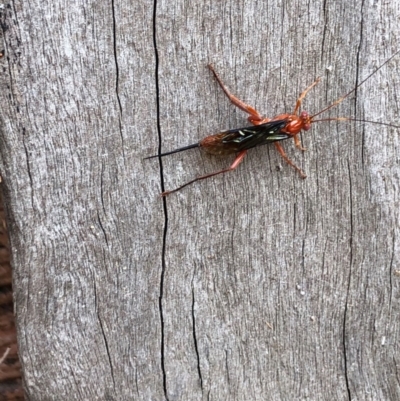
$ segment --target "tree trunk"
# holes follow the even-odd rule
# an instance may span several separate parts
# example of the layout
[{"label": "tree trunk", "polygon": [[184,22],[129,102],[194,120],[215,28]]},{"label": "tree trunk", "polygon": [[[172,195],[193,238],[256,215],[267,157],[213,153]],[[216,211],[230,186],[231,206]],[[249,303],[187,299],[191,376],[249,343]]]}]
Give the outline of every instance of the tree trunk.
[{"label": "tree trunk", "polygon": [[[20,354],[27,400],[400,400],[399,310],[400,288],[399,241],[400,129],[358,122],[317,122],[301,138],[307,152],[298,151],[290,140],[282,143],[290,159],[309,176],[303,181],[270,145],[253,149],[236,171],[198,182],[163,199],[158,195],[200,175],[230,166],[232,158],[212,157],[195,150],[144,161],[146,156],[188,145],[223,129],[249,125],[245,113],[231,105],[206,66],[211,62],[231,91],[269,117],[293,110],[299,93],[319,76],[323,79],[306,97],[301,108],[315,114],[352,89],[399,49],[399,2],[332,1],[318,2],[190,2],[186,1],[52,2],[18,0],[1,8],[4,50],[0,91],[1,133],[0,137],[2,188],[6,203],[12,253],[15,304]],[[339,105],[319,118],[346,116],[388,123],[399,121],[400,53]]]}]

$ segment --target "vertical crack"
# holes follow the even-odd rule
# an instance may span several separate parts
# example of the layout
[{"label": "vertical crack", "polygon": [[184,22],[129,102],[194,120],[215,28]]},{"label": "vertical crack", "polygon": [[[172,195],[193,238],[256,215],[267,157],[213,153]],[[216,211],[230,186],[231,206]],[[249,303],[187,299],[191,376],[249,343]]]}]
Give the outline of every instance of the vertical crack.
[{"label": "vertical crack", "polygon": [[122,106],[121,101],[119,95],[119,72],[118,57],[117,50],[116,29],[116,22],[115,9],[115,5],[114,0],[111,0],[112,8],[113,28],[113,47],[115,64],[116,72],[116,80],[115,84],[116,90],[116,94],[119,106],[120,112],[122,115]]},{"label": "vertical crack", "polygon": [[228,356],[228,351],[229,350],[225,349],[225,366],[227,378],[228,386],[230,386],[230,377],[229,373]]},{"label": "vertical crack", "polygon": [[394,259],[394,258],[396,254],[396,235],[394,231],[393,230],[392,243],[392,249],[390,262],[389,267],[389,280],[390,292],[390,296],[389,305],[390,309],[392,308],[393,288],[393,283],[392,279],[393,275]]},{"label": "vertical crack", "polygon": [[350,386],[349,371],[349,362],[347,356],[346,328],[348,317],[348,307],[350,290],[352,269],[353,259],[353,247],[354,219],[353,214],[352,189],[352,181],[351,176],[350,163],[348,162],[349,181],[350,205],[350,243],[350,264],[348,280],[348,285],[347,287],[345,304],[343,320],[343,331],[342,335],[344,360],[344,372],[348,398],[350,401],[352,398]]},{"label": "vertical crack", "polygon": [[114,0],[111,0],[112,10],[113,28],[112,26],[113,32],[113,48],[115,64],[116,74],[115,88],[117,100],[118,102],[120,115],[119,116],[119,130],[121,139],[122,147],[122,152],[125,159],[124,148],[124,141],[122,131],[122,124],[121,120],[122,112],[122,107],[121,100],[119,94],[119,66],[118,62],[117,43],[116,24],[115,5]]},{"label": "vertical crack", "polygon": [[323,0],[322,12],[323,12],[324,25],[321,43],[321,50],[322,48],[321,56],[321,60],[322,62],[322,57],[324,53],[325,45],[327,37],[328,25],[328,19],[329,17],[327,7],[327,0]]},{"label": "vertical crack", "polygon": [[34,204],[34,187],[32,174],[30,166],[30,160],[29,153],[25,140],[25,128],[23,128],[22,136],[22,140],[25,153],[26,156],[26,160],[27,172],[29,179],[30,183],[30,187],[31,191],[30,192],[31,196],[31,200],[32,208],[35,209]]},{"label": "vertical crack", "polygon": [[116,388],[113,368],[111,354],[107,338],[105,332],[102,320],[99,313],[98,306],[98,301],[97,290],[95,280],[94,281],[94,286],[95,306],[96,314],[97,316],[100,328],[104,341],[108,359],[114,389]]},{"label": "vertical crack", "polygon": [[[161,262],[162,268],[160,278],[159,307],[161,327],[161,366],[163,377],[164,398],[168,401],[167,382],[165,364],[165,338],[164,315],[163,303],[164,289],[164,284],[166,268],[165,254],[166,248],[166,240],[168,228],[168,213],[167,208],[166,199],[164,196],[162,200],[164,215],[164,224],[162,248]],[[156,28],[157,6],[157,0],[154,0],[153,7],[153,44],[155,56],[155,71],[156,105],[156,122],[158,137],[159,139],[158,154],[161,154],[161,145],[162,139],[161,135],[160,114],[159,83],[159,59],[157,45],[157,32]],[[162,159],[159,157],[160,175],[161,191],[164,192],[163,166]]]},{"label": "vertical crack", "polygon": [[[348,306],[350,290],[353,261],[353,249],[354,241],[353,243],[354,227],[353,207],[352,190],[352,184],[350,162],[348,161],[348,166],[350,193],[350,244],[350,266],[344,313],[343,324],[343,344],[344,352],[345,378],[347,391],[349,400],[352,400],[349,375],[349,363],[347,353],[346,332],[346,328],[348,317]],[[361,52],[361,48],[363,40],[364,19],[363,18],[364,0],[362,0],[361,8],[360,37],[356,59],[356,79],[354,93],[354,102],[355,118],[357,118],[357,99],[359,80],[359,73]],[[363,130],[362,137],[361,162],[364,166],[365,133],[365,130]]]},{"label": "vertical crack", "polygon": [[101,229],[103,233],[105,241],[107,245],[108,247],[109,245],[108,240],[107,233],[102,223],[99,213],[97,213],[98,222]]},{"label": "vertical crack", "polygon": [[[363,14],[364,4],[364,0],[363,0],[361,4],[361,10],[360,33],[360,38],[358,47],[357,51],[356,62],[356,87],[354,93],[354,102],[355,118],[357,118],[357,96],[358,92],[357,87],[359,83],[359,70],[360,66],[361,48],[363,40],[364,21]],[[362,138],[361,142],[362,146],[361,151],[361,160],[362,166],[364,166],[365,156],[365,129],[363,129],[362,132]]]},{"label": "vertical crack", "polygon": [[194,344],[197,360],[197,367],[198,373],[200,380],[200,386],[203,392],[203,383],[201,371],[200,360],[198,346],[196,332],[196,324],[194,308],[195,302],[195,298],[193,284],[192,282],[192,306],[191,310],[192,312],[193,332],[193,336]]}]

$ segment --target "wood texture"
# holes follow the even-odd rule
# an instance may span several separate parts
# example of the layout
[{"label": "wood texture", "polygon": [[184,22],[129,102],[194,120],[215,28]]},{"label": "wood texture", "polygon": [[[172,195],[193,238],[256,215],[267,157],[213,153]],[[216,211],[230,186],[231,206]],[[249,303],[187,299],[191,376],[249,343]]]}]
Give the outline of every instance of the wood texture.
[{"label": "wood texture", "polygon": [[[198,183],[163,200],[157,195],[199,175],[227,166],[232,160],[213,158],[193,150],[162,159],[142,160],[145,156],[191,144],[212,133],[246,124],[246,116],[229,103],[205,66],[211,61],[229,88],[242,99],[269,116],[292,110],[298,94],[320,74],[322,81],[304,101],[303,108],[313,113],[345,94],[399,48],[399,4],[336,1],[314,2],[165,2],[92,2],[46,3],[35,1],[7,4],[1,9],[5,56],[0,60],[2,71],[0,97],[1,118],[0,165],[7,208],[14,272],[15,308],[26,393],[29,400],[294,400],[400,400],[399,310],[399,190],[400,186],[399,129],[361,123],[318,123],[302,137],[305,153],[298,152],[291,143],[284,143],[287,153],[309,176],[304,181],[269,147],[254,149],[236,172]],[[326,116],[347,116],[394,123],[399,120],[400,55],[362,86],[357,93]]]}]

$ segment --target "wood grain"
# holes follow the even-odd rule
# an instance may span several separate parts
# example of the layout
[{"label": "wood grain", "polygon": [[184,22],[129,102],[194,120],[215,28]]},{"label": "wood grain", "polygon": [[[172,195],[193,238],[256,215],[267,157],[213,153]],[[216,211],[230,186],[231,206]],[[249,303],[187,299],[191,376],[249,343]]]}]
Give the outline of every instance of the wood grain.
[{"label": "wood grain", "polygon": [[[1,60],[0,99],[1,118],[0,165],[10,230],[19,347],[27,397],[31,400],[225,400],[395,400],[400,398],[399,313],[399,129],[361,123],[319,123],[301,137],[307,152],[300,152],[290,143],[283,143],[289,156],[309,177],[302,181],[271,147],[254,148],[237,171],[198,183],[162,200],[158,192],[173,188],[199,175],[228,166],[232,159],[214,158],[194,150],[149,161],[142,157],[194,143],[212,133],[246,124],[245,114],[231,106],[206,67],[211,61],[231,91],[269,117],[293,110],[298,94],[319,75],[323,81],[307,96],[302,108],[313,114],[347,92],[399,49],[399,2],[375,3],[335,1],[315,2],[165,2],[92,2],[46,3],[35,1],[8,4],[1,10],[5,55]],[[400,87],[398,56],[327,116],[347,116],[394,123],[399,120],[398,92]]]}]

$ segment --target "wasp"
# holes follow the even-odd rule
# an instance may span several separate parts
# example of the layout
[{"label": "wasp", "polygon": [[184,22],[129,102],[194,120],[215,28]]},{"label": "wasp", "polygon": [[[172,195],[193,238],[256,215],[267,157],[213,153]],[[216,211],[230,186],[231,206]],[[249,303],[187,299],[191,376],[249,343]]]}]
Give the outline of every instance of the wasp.
[{"label": "wasp", "polygon": [[298,136],[301,131],[308,131],[313,123],[327,121],[358,121],[400,128],[392,124],[346,117],[340,117],[316,119],[321,114],[336,106],[353,93],[363,84],[385,65],[391,61],[400,51],[399,50],[377,68],[349,92],[318,112],[312,115],[305,111],[299,112],[302,102],[310,90],[319,83],[320,78],[318,78],[302,92],[298,98],[293,113],[280,114],[272,118],[263,117],[255,108],[242,101],[230,92],[210,63],[208,67],[231,103],[249,115],[248,120],[253,125],[235,129],[223,131],[206,137],[197,143],[160,154],[144,158],[147,159],[165,156],[195,148],[199,148],[212,155],[225,155],[236,154],[236,158],[229,167],[215,172],[200,176],[172,190],[163,192],[161,196],[166,196],[198,181],[235,170],[243,160],[249,149],[274,142],[275,147],[284,160],[297,171],[302,178],[306,178],[305,173],[289,159],[280,142],[293,137],[296,148],[305,151]]}]

